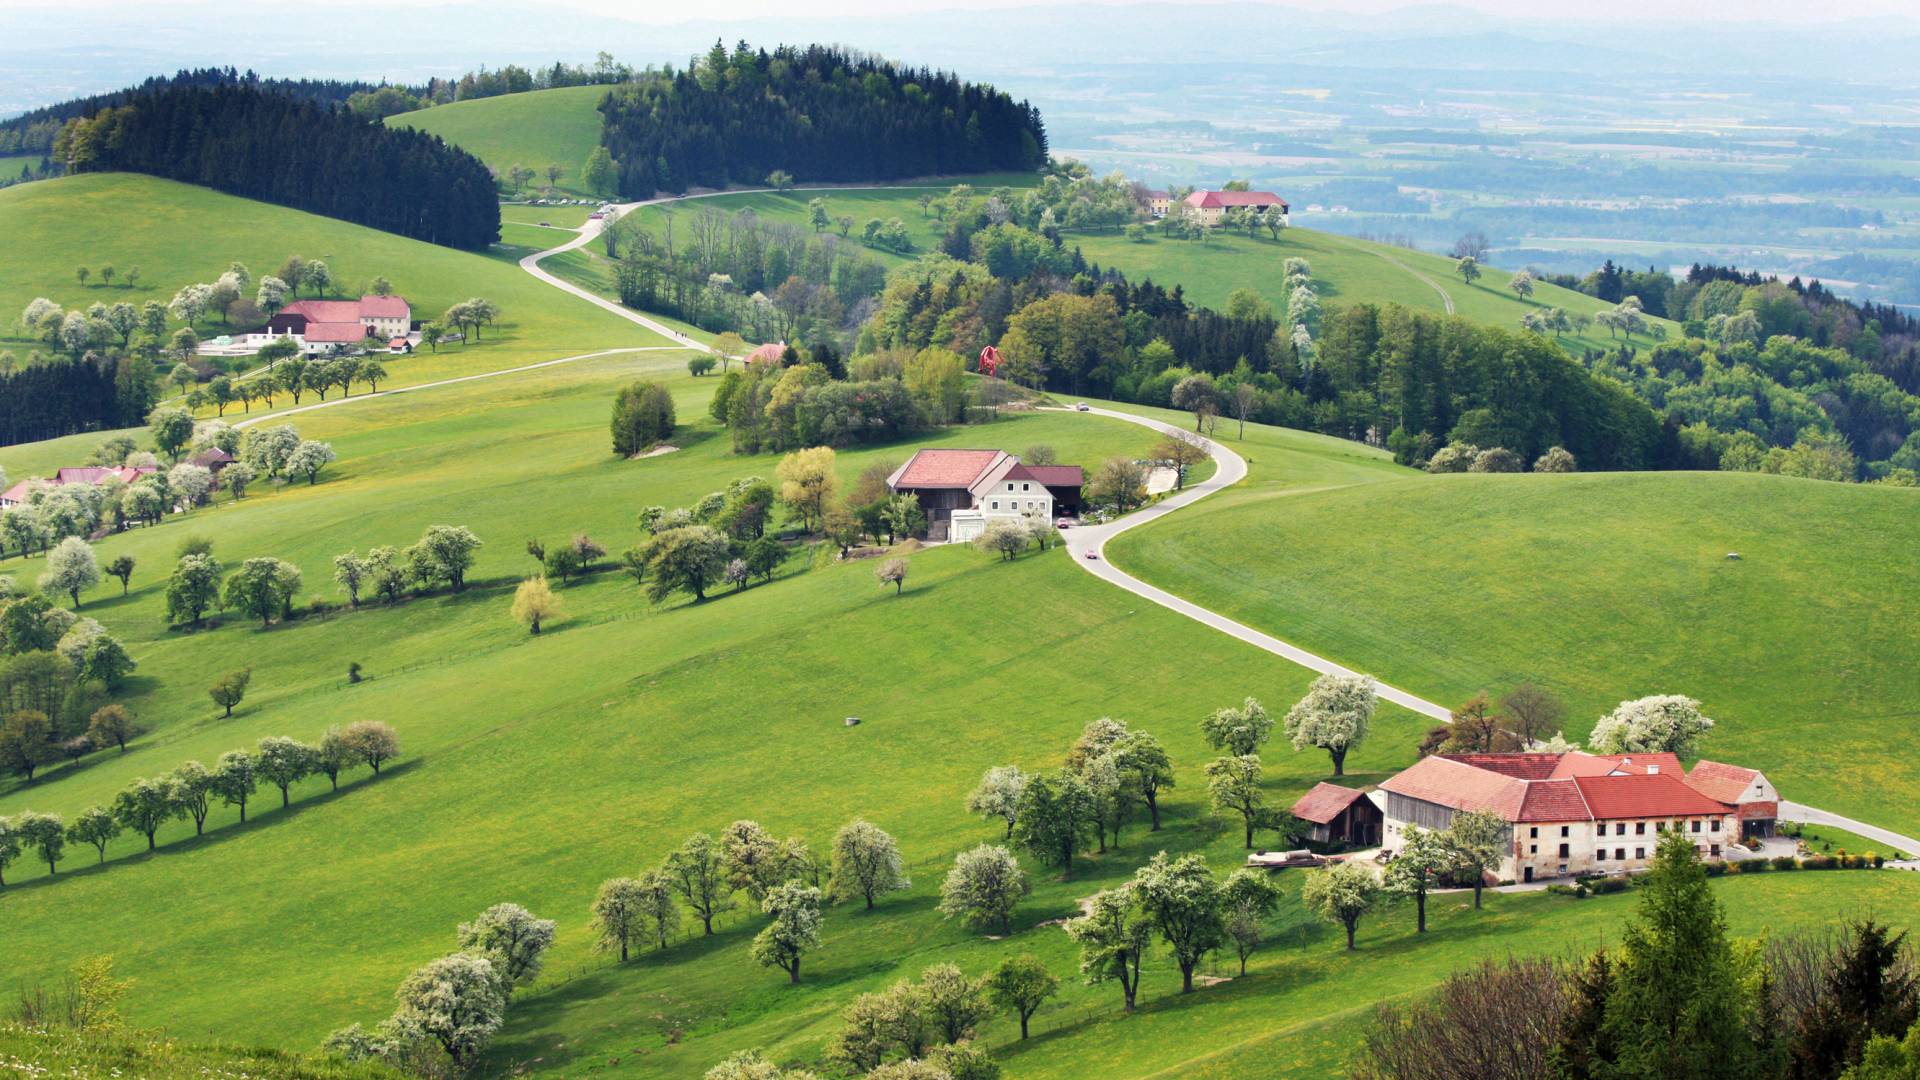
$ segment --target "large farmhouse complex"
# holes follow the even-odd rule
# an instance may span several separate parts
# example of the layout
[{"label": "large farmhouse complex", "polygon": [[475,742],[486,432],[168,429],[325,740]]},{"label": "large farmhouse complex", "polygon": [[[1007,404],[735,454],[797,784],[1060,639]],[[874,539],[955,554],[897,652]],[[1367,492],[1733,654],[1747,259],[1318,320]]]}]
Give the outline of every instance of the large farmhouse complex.
[{"label": "large farmhouse complex", "polygon": [[1491,812],[1511,827],[1509,849],[1497,873],[1501,879],[1523,881],[1577,874],[1622,872],[1649,866],[1662,832],[1678,831],[1692,839],[1704,858],[1723,858],[1729,846],[1751,836],[1772,836],[1779,798],[1773,786],[1758,771],[1702,760],[1689,776],[1673,753],[1601,755],[1569,752],[1440,755],[1428,756],[1379,785],[1384,797],[1383,847],[1392,853],[1403,845],[1410,829],[1447,829],[1458,812]]},{"label": "large farmhouse complex", "polygon": [[406,338],[411,328],[411,313],[409,303],[402,297],[368,295],[355,300],[302,300],[289,304],[273,314],[267,326],[267,334],[274,337],[290,335],[310,353],[345,345],[356,345],[371,337],[386,343],[397,338]]},{"label": "large farmhouse complex", "polygon": [[993,521],[1050,521],[1058,514],[1078,514],[1084,474],[1080,466],[1024,465],[1017,456],[999,450],[927,449],[919,451],[887,479],[892,493],[916,495],[926,516],[930,539],[964,541],[978,537]]},{"label": "large farmhouse complex", "polygon": [[0,509],[26,504],[33,490],[38,487],[53,487],[84,483],[100,484],[109,482],[130,483],[157,470],[154,465],[133,466],[89,466],[60,468],[51,480],[33,478],[21,480],[0,493]]}]

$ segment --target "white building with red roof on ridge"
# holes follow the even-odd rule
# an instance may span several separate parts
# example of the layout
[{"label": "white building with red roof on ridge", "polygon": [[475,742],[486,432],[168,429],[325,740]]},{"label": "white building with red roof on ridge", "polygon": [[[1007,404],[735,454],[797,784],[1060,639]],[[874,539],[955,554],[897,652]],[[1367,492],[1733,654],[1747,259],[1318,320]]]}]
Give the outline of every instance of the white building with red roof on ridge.
[{"label": "white building with red roof on ridge", "polygon": [[1427,757],[1378,785],[1385,797],[1382,847],[1397,852],[1411,829],[1445,830],[1458,812],[1489,812],[1510,824],[1509,847],[1498,873],[1500,879],[1522,881],[1582,874],[1615,873],[1647,867],[1663,832],[1676,831],[1692,840],[1704,858],[1721,858],[1746,835],[1772,835],[1779,795],[1759,772],[1702,760],[1690,777],[1676,756],[1669,753],[1599,755],[1577,751],[1565,753],[1438,754]]},{"label": "white building with red roof on ridge", "polygon": [[[1290,207],[1286,200],[1271,192],[1230,190],[1195,190],[1180,201],[1190,214],[1206,225],[1218,225],[1228,210],[1238,208],[1247,209],[1256,215],[1277,214],[1284,220],[1290,212]],[[1155,191],[1149,193],[1149,204],[1152,216],[1156,218],[1166,217],[1174,205],[1170,192]]]}]

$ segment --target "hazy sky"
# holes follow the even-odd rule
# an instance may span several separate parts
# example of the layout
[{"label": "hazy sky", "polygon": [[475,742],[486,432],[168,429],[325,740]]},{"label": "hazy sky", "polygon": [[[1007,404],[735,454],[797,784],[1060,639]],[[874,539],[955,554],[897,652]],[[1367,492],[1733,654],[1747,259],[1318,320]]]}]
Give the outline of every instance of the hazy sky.
[{"label": "hazy sky", "polygon": [[[1490,14],[1531,19],[1701,21],[1746,21],[1815,22],[1918,14],[1914,0],[1825,0],[1819,3],[1790,0],[1611,0],[1598,12],[1592,0],[1451,0],[1447,3],[1420,6],[1458,6]],[[544,7],[583,10],[643,22],[667,23],[765,17],[848,16],[909,13],[915,11],[1045,6],[1048,0],[881,0],[730,0],[704,5],[658,0],[552,0],[523,6],[522,10]],[[1371,14],[1410,7],[1409,0],[1303,0],[1272,5],[1319,11]],[[0,0],[0,10],[66,8],[151,10],[150,3],[113,0]],[[310,0],[261,0],[249,5],[256,10],[301,7],[311,10]],[[436,6],[436,0],[385,0],[385,3],[419,7]],[[1140,0],[1066,0],[1123,7]],[[1158,0],[1180,4],[1185,0]],[[363,0],[346,0],[356,6]]]}]

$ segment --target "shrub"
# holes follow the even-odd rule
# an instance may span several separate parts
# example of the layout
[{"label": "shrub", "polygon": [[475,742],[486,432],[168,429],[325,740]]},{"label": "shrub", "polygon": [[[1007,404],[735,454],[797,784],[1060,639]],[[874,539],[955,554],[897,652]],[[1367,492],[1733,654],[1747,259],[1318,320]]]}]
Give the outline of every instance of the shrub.
[{"label": "shrub", "polygon": [[1725,860],[1711,859],[1703,864],[1705,873],[1710,877],[1725,876],[1729,871],[1729,865]]},{"label": "shrub", "polygon": [[1623,892],[1633,888],[1633,879],[1623,876],[1603,878],[1586,884],[1587,891],[1594,895],[1602,895]]},{"label": "shrub", "polygon": [[1493,447],[1481,451],[1474,457],[1467,471],[1475,473],[1516,473],[1524,470],[1524,462],[1517,453],[1501,447]]},{"label": "shrub", "polygon": [[619,392],[614,406],[612,424],[613,449],[617,455],[630,456],[670,438],[676,423],[673,400],[666,384],[656,381],[639,381],[622,388]]},{"label": "shrub", "polygon": [[1792,856],[1777,856],[1768,861],[1771,868],[1777,870],[1793,870],[1801,868],[1801,861]]}]

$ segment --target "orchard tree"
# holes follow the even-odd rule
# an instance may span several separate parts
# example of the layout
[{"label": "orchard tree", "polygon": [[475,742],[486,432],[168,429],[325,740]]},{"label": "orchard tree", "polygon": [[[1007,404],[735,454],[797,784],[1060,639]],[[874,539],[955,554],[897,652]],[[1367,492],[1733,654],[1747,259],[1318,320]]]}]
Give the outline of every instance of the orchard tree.
[{"label": "orchard tree", "polygon": [[122,832],[122,826],[107,808],[96,805],[83,810],[67,828],[67,838],[70,842],[92,844],[98,853],[98,863],[103,864],[106,847]]},{"label": "orchard tree", "polygon": [[1086,835],[1095,825],[1096,806],[1093,795],[1081,777],[1062,769],[1054,774],[1030,776],[1020,796],[1012,840],[1044,865],[1061,867],[1063,874],[1071,875],[1073,855],[1085,849]]},{"label": "orchard tree", "polygon": [[1507,286],[1523,301],[1530,299],[1535,291],[1536,277],[1530,269],[1523,269],[1513,274]]},{"label": "orchard tree", "polygon": [[180,816],[190,809],[177,798],[176,785],[162,779],[136,779],[115,795],[110,809],[117,821],[131,831],[145,835],[150,853],[156,848],[156,833],[166,822]]},{"label": "orchard tree", "polygon": [[38,767],[55,760],[58,754],[54,739],[54,729],[46,713],[30,709],[21,709],[6,716],[0,723],[0,766],[24,777],[30,784]]},{"label": "orchard tree", "polygon": [[908,562],[901,558],[892,558],[883,563],[876,571],[876,577],[882,586],[892,583],[896,588],[896,595],[901,595],[908,575]]},{"label": "orchard tree", "polygon": [[773,921],[755,937],[752,944],[753,957],[763,966],[777,966],[788,973],[791,984],[799,984],[801,960],[804,954],[820,944],[821,890],[790,880],[768,895],[762,903],[762,909]]},{"label": "orchard tree", "polygon": [[889,833],[857,817],[838,831],[833,840],[830,877],[830,892],[835,901],[862,897],[868,910],[874,909],[877,895],[884,892],[905,890],[911,886],[896,841]]},{"label": "orchard tree", "polygon": [[22,839],[11,818],[0,817],[0,888],[5,886],[4,874],[7,867],[17,860],[23,849]]},{"label": "orchard tree", "polygon": [[79,593],[100,583],[101,573],[93,548],[83,539],[77,536],[67,536],[48,553],[46,560],[47,569],[39,578],[39,588],[44,593],[65,593],[70,597],[75,611],[80,607]]},{"label": "orchard tree", "polygon": [[1455,271],[1462,279],[1465,284],[1470,285],[1483,275],[1478,259],[1472,255],[1463,255],[1456,260]]},{"label": "orchard tree", "polygon": [[1265,815],[1264,791],[1261,785],[1262,766],[1258,754],[1221,757],[1205,766],[1211,803],[1216,810],[1237,812],[1243,816],[1245,848],[1252,849],[1255,830],[1262,824]]},{"label": "orchard tree", "polygon": [[110,703],[95,711],[90,717],[86,735],[94,744],[103,748],[109,744],[116,745],[124,754],[127,741],[140,731],[132,716],[125,707],[116,703]]},{"label": "orchard tree", "polygon": [[1264,922],[1274,914],[1278,906],[1280,895],[1267,870],[1242,867],[1232,873],[1221,888],[1226,933],[1234,942],[1239,962],[1239,973],[1244,977],[1248,959],[1261,943],[1264,932]]},{"label": "orchard tree", "polygon": [[1022,1040],[1029,1038],[1029,1019],[1045,1001],[1057,992],[1060,981],[1039,960],[1028,953],[1002,961],[986,978],[986,990],[994,1003],[1015,1013],[1019,1018]]},{"label": "orchard tree", "polygon": [[1201,729],[1203,736],[1211,747],[1231,755],[1242,756],[1257,753],[1270,736],[1275,723],[1258,700],[1248,696],[1239,707],[1225,707],[1215,711],[1202,720]]},{"label": "orchard tree", "polygon": [[1623,702],[1596,724],[1589,738],[1589,745],[1595,752],[1611,754],[1668,752],[1683,756],[1691,755],[1702,737],[1713,728],[1715,722],[1702,714],[1697,700],[1681,695],[1656,695]]},{"label": "orchard tree", "polygon": [[210,813],[214,791],[214,774],[198,761],[187,761],[166,778],[168,793],[177,809],[193,819],[197,836],[203,835],[205,822]]},{"label": "orchard tree", "polygon": [[456,1070],[464,1071],[473,1065],[504,1021],[508,990],[491,959],[476,953],[459,952],[438,958],[411,973],[396,992],[398,1003],[392,1022],[398,1030],[414,1032],[434,1041],[448,1056]]},{"label": "orchard tree", "polygon": [[1182,993],[1190,993],[1193,988],[1193,971],[1201,959],[1227,941],[1224,895],[1219,881],[1214,877],[1203,856],[1194,853],[1172,860],[1163,850],[1136,872],[1131,884],[1149,920],[1167,944],[1182,974]]},{"label": "orchard tree", "polygon": [[723,579],[731,549],[730,543],[725,536],[710,526],[693,525],[662,530],[653,537],[648,549],[645,564],[649,598],[658,604],[677,591],[692,592],[696,602],[704,601],[706,589]]},{"label": "orchard tree", "polygon": [[245,668],[229,672],[221,676],[208,690],[209,695],[216,704],[222,706],[224,710],[223,717],[230,717],[234,707],[242,701],[251,678],[251,668]]},{"label": "orchard tree", "polygon": [[713,935],[713,920],[716,915],[731,910],[736,906],[727,877],[723,851],[709,834],[696,833],[667,857],[663,868],[674,889],[702,921],[705,935]]},{"label": "orchard tree", "polygon": [[936,1036],[949,1048],[973,1037],[978,1026],[991,1016],[992,1009],[983,980],[968,979],[957,965],[942,962],[923,969],[919,988],[926,1015]]},{"label": "orchard tree", "polygon": [[561,604],[551,590],[544,576],[535,576],[524,580],[517,588],[512,603],[512,615],[516,620],[528,625],[531,635],[540,635],[543,621],[550,621],[561,614]]},{"label": "orchard tree", "polygon": [[617,952],[621,962],[628,961],[631,943],[642,939],[645,927],[644,901],[641,883],[634,878],[623,877],[606,880],[601,885],[591,906],[592,928],[595,934],[595,947],[602,951]]},{"label": "orchard tree", "polygon": [[275,616],[284,618],[290,614],[292,602],[301,585],[301,573],[298,567],[277,558],[260,557],[247,559],[227,580],[224,587],[224,604],[261,618],[263,628],[270,626]]},{"label": "orchard tree", "polygon": [[1429,891],[1439,886],[1454,866],[1453,855],[1438,834],[1409,825],[1406,830],[1404,844],[1386,868],[1383,883],[1384,890],[1390,894],[1412,898],[1417,906],[1417,933],[1426,933],[1426,902]]},{"label": "orchard tree", "polygon": [[190,554],[181,558],[168,582],[165,595],[165,612],[168,623],[177,625],[183,623],[199,626],[206,610],[213,605],[218,595],[220,564],[208,554]]},{"label": "orchard tree", "polygon": [[1565,720],[1565,707],[1559,698],[1549,691],[1532,683],[1524,682],[1515,686],[1499,699],[1500,712],[1524,746],[1543,740],[1552,732],[1561,730]]},{"label": "orchard tree", "polygon": [[276,786],[282,794],[283,810],[290,804],[290,786],[315,772],[315,749],[288,737],[268,737],[258,741],[256,759],[256,771],[261,779]]},{"label": "orchard tree", "polygon": [[638,880],[640,909],[644,924],[658,949],[666,950],[671,935],[677,931],[681,918],[680,908],[677,902],[674,882],[665,870],[655,869],[644,872]]},{"label": "orchard tree", "polygon": [[122,581],[123,597],[127,595],[131,576],[135,568],[135,561],[132,556],[123,554],[116,557],[109,562],[105,568],[106,574]]},{"label": "orchard tree", "polygon": [[341,737],[357,759],[368,765],[375,775],[379,774],[383,763],[399,755],[400,750],[396,732],[388,725],[379,721],[364,720],[351,723],[341,732]]},{"label": "orchard tree", "polygon": [[304,475],[311,485],[317,483],[317,475],[327,465],[337,460],[329,443],[303,439],[294,449],[287,459],[286,468],[290,474]]},{"label": "orchard tree", "polygon": [[1195,432],[1201,431],[1208,418],[1218,414],[1220,402],[1219,393],[1212,377],[1203,373],[1186,376],[1173,386],[1171,401],[1175,408],[1193,413],[1196,421]]},{"label": "orchard tree", "polygon": [[732,823],[721,832],[720,841],[726,864],[729,885],[735,890],[746,892],[753,903],[758,904],[777,886],[787,879],[779,841],[756,821],[741,819]]},{"label": "orchard tree", "polygon": [[57,865],[63,855],[66,838],[65,824],[58,815],[26,811],[12,818],[12,827],[19,836],[23,847],[33,852],[48,865],[50,877],[57,873]]},{"label": "orchard tree", "polygon": [[1140,903],[1135,887],[1130,883],[1098,893],[1085,904],[1085,914],[1066,923],[1065,930],[1081,948],[1080,969],[1089,986],[1112,980],[1120,982],[1126,1012],[1133,1012],[1136,1001],[1142,960],[1151,940],[1153,923]]},{"label": "orchard tree", "polygon": [[1011,840],[1018,815],[1019,801],[1029,779],[1017,766],[1008,765],[989,768],[977,786],[967,797],[965,806],[969,812],[988,819],[998,819],[1005,824],[1005,837]]},{"label": "orchard tree", "polygon": [[157,449],[177,463],[183,451],[191,444],[195,426],[192,414],[189,410],[175,406],[158,406],[150,413],[148,419],[149,431]]},{"label": "orchard tree", "polygon": [[546,952],[554,940],[556,925],[552,920],[539,919],[519,904],[499,903],[486,909],[470,922],[459,924],[456,933],[457,947],[462,951],[483,955],[492,961],[496,973],[502,982],[504,993],[510,995],[514,987],[527,984],[537,978]]},{"label": "orchard tree", "polygon": [[1330,754],[1336,776],[1342,775],[1346,754],[1366,738],[1377,703],[1373,680],[1370,676],[1327,674],[1315,679],[1306,695],[1290,709],[1281,726],[1297,751],[1312,746],[1324,749]]},{"label": "orchard tree", "polygon": [[359,760],[357,755],[341,730],[337,727],[329,727],[314,750],[313,766],[315,772],[324,775],[329,779],[331,790],[337,791],[339,773]]},{"label": "orchard tree", "polygon": [[1154,457],[1170,463],[1177,473],[1176,489],[1183,489],[1188,470],[1208,459],[1209,453],[1199,436],[1183,431],[1170,434],[1156,445],[1152,452]]},{"label": "orchard tree", "polygon": [[995,926],[1003,936],[1012,933],[1011,919],[1019,900],[1031,891],[1027,878],[1013,853],[1003,846],[983,844],[958,855],[943,884],[938,910],[947,918],[961,918],[968,927]]},{"label": "orchard tree", "polygon": [[1455,869],[1471,875],[1474,892],[1474,906],[1476,910],[1481,908],[1484,879],[1489,872],[1497,872],[1507,854],[1512,850],[1512,827],[1498,815],[1483,811],[1463,811],[1454,814],[1450,825],[1439,837],[1450,854]]},{"label": "orchard tree", "polygon": [[433,579],[445,580],[455,593],[463,591],[466,575],[476,558],[475,552],[482,543],[470,530],[462,526],[435,525],[429,527],[414,549],[417,562]]},{"label": "orchard tree", "polygon": [[1302,902],[1308,909],[1325,920],[1340,925],[1346,930],[1346,950],[1353,951],[1355,936],[1360,919],[1378,907],[1382,894],[1380,885],[1369,868],[1354,862],[1336,862],[1319,869],[1308,871],[1301,892]]},{"label": "orchard tree", "polygon": [[665,383],[657,381],[638,381],[622,388],[616,395],[611,426],[613,452],[623,457],[630,457],[671,438],[676,426],[675,409],[671,394]]},{"label": "orchard tree", "polygon": [[213,770],[212,790],[225,804],[237,807],[241,823],[246,821],[246,804],[257,789],[258,781],[257,762],[253,755],[242,749],[222,754]]},{"label": "orchard tree", "polygon": [[1142,731],[1129,731],[1109,747],[1108,752],[1116,766],[1150,810],[1152,832],[1161,828],[1161,815],[1158,796],[1161,791],[1175,786],[1175,775],[1168,755],[1157,737]]}]

